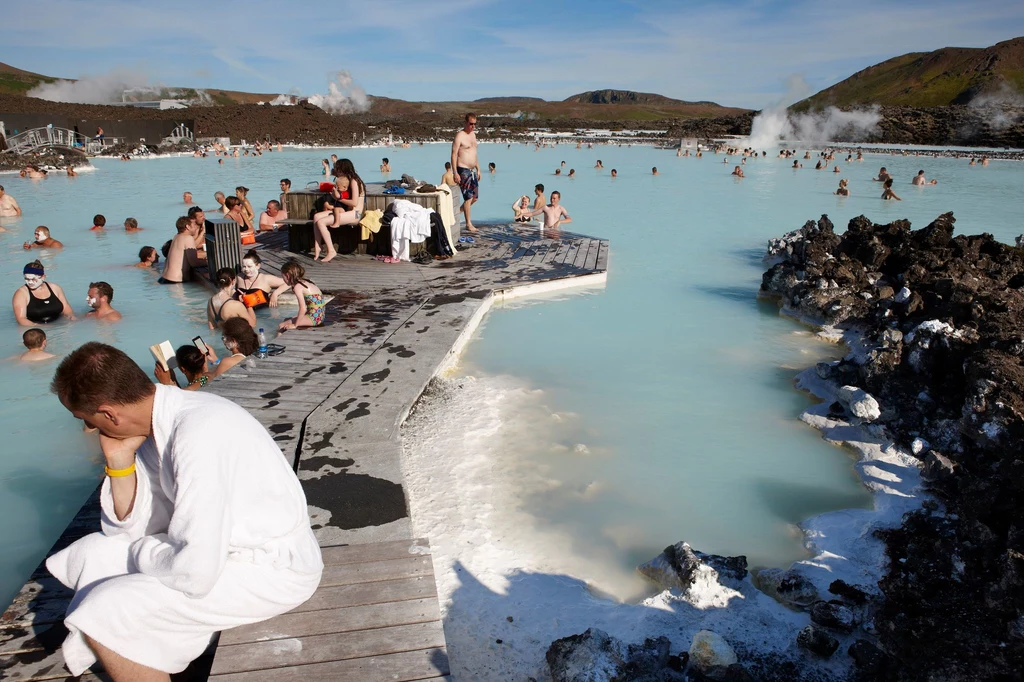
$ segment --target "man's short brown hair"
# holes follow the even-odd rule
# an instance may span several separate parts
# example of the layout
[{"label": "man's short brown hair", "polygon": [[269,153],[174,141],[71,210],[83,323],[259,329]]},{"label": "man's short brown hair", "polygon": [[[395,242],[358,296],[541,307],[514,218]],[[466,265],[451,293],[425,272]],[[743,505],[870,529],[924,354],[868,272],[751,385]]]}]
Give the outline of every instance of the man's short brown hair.
[{"label": "man's short brown hair", "polygon": [[478,116],[474,113],[470,112],[465,115],[465,121],[468,123],[472,121],[476,121]]},{"label": "man's short brown hair", "polygon": [[89,289],[96,288],[100,296],[106,296],[109,302],[113,300],[113,290],[111,285],[103,281],[89,283]]},{"label": "man's short brown hair", "polygon": [[153,394],[156,388],[143,370],[124,352],[112,346],[97,342],[88,342],[72,352],[58,366],[51,384],[51,391],[57,395],[62,404],[70,410],[95,413],[101,404],[128,405],[137,403]]},{"label": "man's short brown hair", "polygon": [[32,328],[23,333],[23,342],[26,348],[30,349],[36,349],[41,348],[46,339],[45,333],[42,329]]},{"label": "man's short brown hair", "polygon": [[184,233],[192,223],[189,217],[185,216],[182,216],[177,219],[176,224],[176,229],[178,233]]}]

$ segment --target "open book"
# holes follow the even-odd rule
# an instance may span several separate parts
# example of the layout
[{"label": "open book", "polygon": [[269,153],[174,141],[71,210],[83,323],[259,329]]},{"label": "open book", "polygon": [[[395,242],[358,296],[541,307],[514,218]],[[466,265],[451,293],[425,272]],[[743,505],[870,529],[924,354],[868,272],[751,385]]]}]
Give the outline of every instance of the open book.
[{"label": "open book", "polygon": [[164,370],[174,369],[177,365],[174,351],[169,341],[166,340],[158,344],[150,346],[150,350],[156,360]]}]

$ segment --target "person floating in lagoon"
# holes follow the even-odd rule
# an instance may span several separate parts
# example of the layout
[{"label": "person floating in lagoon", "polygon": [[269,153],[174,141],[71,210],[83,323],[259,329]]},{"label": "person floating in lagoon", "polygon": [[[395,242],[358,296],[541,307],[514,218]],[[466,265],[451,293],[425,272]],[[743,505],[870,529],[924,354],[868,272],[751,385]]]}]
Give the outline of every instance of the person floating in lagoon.
[{"label": "person floating in lagoon", "polygon": [[139,253],[139,262],[133,267],[140,268],[153,268],[159,260],[159,255],[155,247],[149,246],[143,246]]},{"label": "person floating in lagoon", "polygon": [[26,265],[23,270],[25,285],[16,290],[12,299],[12,305],[17,324],[24,326],[52,323],[63,316],[72,321],[76,319],[72,308],[66,299],[63,289],[58,285],[45,282],[45,273],[42,263],[37,260]]},{"label": "person floating in lagoon", "polygon": [[547,204],[547,199],[544,193],[545,188],[543,184],[537,184],[535,187],[535,199],[533,205],[533,210],[538,211]]},{"label": "person floating in lagoon", "polygon": [[124,227],[126,232],[134,232],[141,231],[142,228],[139,228],[137,219],[130,217],[124,221]]},{"label": "person floating in lagoon", "polygon": [[[222,329],[222,341],[231,355],[219,361],[213,375],[215,377],[220,376],[258,350],[258,337],[252,326],[242,318],[232,318],[225,322]],[[217,361],[216,355],[211,347],[209,349],[210,359]]]},{"label": "person floating in lagoon", "polygon": [[66,173],[68,177],[77,177],[77,172],[75,171],[73,166],[69,165],[66,168]]},{"label": "person floating in lagoon", "polygon": [[65,619],[68,633],[63,645],[64,661],[76,677],[98,661],[114,680],[169,680],[168,675],[182,671],[207,648],[214,633],[240,625],[262,621],[295,608],[316,592],[323,566],[301,487],[269,433],[244,409],[219,396],[153,384],[145,372],[120,350],[95,342],[82,345],[60,363],[51,386],[64,408],[98,430],[107,478],[100,489],[103,528],[49,557],[45,565],[53,576],[76,593]]},{"label": "person floating in lagoon", "polygon": [[572,219],[567,212],[564,206],[560,206],[560,193],[557,191],[551,191],[551,203],[538,210],[530,211],[527,215],[531,218],[536,215],[542,213],[544,214],[544,228],[557,230],[563,224],[571,223]]},{"label": "person floating in lagoon", "polygon": [[892,188],[893,183],[893,179],[891,177],[884,181],[884,190],[881,196],[883,200],[893,200],[901,201],[900,197],[896,195]]},{"label": "person floating in lagoon", "polygon": [[158,281],[162,284],[175,284],[184,282],[192,279],[193,269],[205,263],[206,259],[205,252],[197,250],[195,240],[198,233],[198,229],[193,221],[186,216],[181,216],[176,222],[177,233],[170,243],[164,268],[161,276]]},{"label": "person floating in lagoon", "polygon": [[93,225],[90,229],[90,231],[102,231],[105,229],[106,219],[103,215],[99,214],[94,216]]},{"label": "person floating in lagoon", "polygon": [[235,318],[244,318],[252,327],[257,323],[254,311],[236,299],[236,275],[233,268],[222,268],[217,271],[215,281],[218,291],[210,299],[207,306],[207,316],[209,328],[214,329],[228,320]]},{"label": "person floating in lagoon", "polygon": [[19,361],[24,362],[35,362],[48,360],[57,357],[53,354],[46,352],[47,340],[45,332],[37,327],[24,332],[23,337],[23,343],[27,350],[19,356]]},{"label": "person floating in lagoon", "polygon": [[293,291],[298,302],[299,309],[297,315],[293,318],[286,319],[279,325],[279,332],[283,332],[293,329],[323,326],[325,319],[325,309],[326,303],[323,293],[315,284],[306,278],[304,269],[296,260],[289,260],[281,267],[281,273],[286,287],[290,287]]},{"label": "person floating in lagoon", "polygon": [[882,182],[884,183],[888,180],[892,179],[892,176],[890,175],[885,167],[881,167],[877,177],[873,178],[874,181]]},{"label": "person floating in lagoon", "polygon": [[570,178],[574,178],[575,174],[575,170],[574,169],[570,169],[568,176]]},{"label": "person floating in lagoon", "polygon": [[29,250],[35,248],[53,248],[51,249],[63,248],[63,243],[51,237],[49,228],[45,226],[38,226],[35,231],[34,236],[35,241],[31,242],[26,242],[22,245],[25,250]]},{"label": "person floating in lagoon", "polygon": [[194,204],[192,192],[186,191],[183,194],[183,201],[186,205],[190,205]]},{"label": "person floating in lagoon", "polygon": [[489,171],[490,175],[496,173],[496,163],[492,162],[488,164]]},{"label": "person floating in lagoon", "polygon": [[387,157],[384,157],[380,166],[380,172],[385,173],[391,173],[391,168],[389,160]]},{"label": "person floating in lagoon", "polygon": [[471,207],[479,198],[479,189],[480,171],[477,152],[478,145],[476,136],[477,116],[473,113],[466,113],[464,128],[457,133],[453,142],[451,153],[451,163],[458,175],[463,198],[461,210],[465,217],[467,231],[475,233],[479,230],[472,224],[471,215]]},{"label": "person floating in lagoon", "polygon": [[221,213],[226,214],[229,210],[226,204],[226,197],[223,192],[217,191],[214,196],[215,200],[218,204],[219,208],[218,209]]},{"label": "person floating in lagoon", "polygon": [[834,173],[839,173],[841,172],[838,166],[835,166],[833,170]]},{"label": "person floating in lagoon", "polygon": [[113,289],[110,284],[102,281],[90,283],[87,293],[86,303],[93,309],[86,313],[85,317],[110,322],[120,321],[122,317],[121,313],[113,308],[110,304],[113,298]]},{"label": "person floating in lagoon", "polygon": [[603,164],[601,160],[599,158],[596,163],[594,167],[596,169],[604,169]]},{"label": "person floating in lagoon", "polygon": [[282,278],[260,272],[262,262],[256,250],[250,249],[242,258],[241,267],[235,283],[238,298],[247,308],[258,309],[277,306],[279,293],[287,289],[287,285]]},{"label": "person floating in lagoon", "polygon": [[554,172],[555,177],[556,176],[560,176],[561,174],[561,168],[556,168]]},{"label": "person floating in lagoon", "polygon": [[657,167],[653,167],[652,170],[652,175],[656,176],[659,175],[659,171],[658,171]]},{"label": "person floating in lagoon", "polygon": [[848,180],[844,178],[839,180],[839,186],[835,193],[836,195],[843,196],[849,196],[850,194],[848,187]]},{"label": "person floating in lagoon", "polygon": [[937,180],[934,179],[929,182],[926,179],[924,170],[919,170],[918,174],[912,179],[912,184],[916,186],[933,185],[937,185]]},{"label": "person floating in lagoon", "polygon": [[741,178],[745,177],[744,173],[741,167],[742,166],[736,166],[731,174],[732,175]]},{"label": "person floating in lagoon", "polygon": [[617,176],[617,170],[613,168],[611,171],[610,175],[612,178],[616,178]]},{"label": "person floating in lagoon", "polygon": [[249,189],[243,186],[237,186],[235,195],[242,203],[242,207],[248,219],[250,226],[255,222],[256,216],[252,205],[248,199],[247,196]]},{"label": "person floating in lagoon", "polygon": [[16,199],[5,192],[4,186],[0,185],[0,217],[17,217],[22,215],[22,211]]},{"label": "person floating in lagoon", "polygon": [[287,212],[283,210],[281,203],[276,200],[269,200],[265,211],[260,213],[259,224],[259,231],[274,231],[277,227],[278,223],[288,219]]}]

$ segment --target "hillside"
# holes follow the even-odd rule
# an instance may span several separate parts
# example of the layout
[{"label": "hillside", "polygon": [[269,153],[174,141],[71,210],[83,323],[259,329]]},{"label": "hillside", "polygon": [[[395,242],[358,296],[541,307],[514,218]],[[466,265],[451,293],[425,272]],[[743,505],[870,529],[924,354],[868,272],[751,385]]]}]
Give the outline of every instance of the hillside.
[{"label": "hillside", "polygon": [[794,105],[793,109],[802,110],[832,105],[842,107],[876,104],[894,106],[927,107],[967,104],[985,95],[1001,99],[1024,98],[1024,37],[1019,37],[985,48],[965,48],[947,47],[927,53],[911,53],[896,57],[867,68],[836,84]]},{"label": "hillside", "polygon": [[599,104],[635,104],[660,106],[689,105],[720,106],[715,103],[706,101],[696,102],[691,102],[670,98],[659,94],[638,92],[625,90],[604,89],[595,91],[590,91],[570,96],[562,101],[568,103]]}]

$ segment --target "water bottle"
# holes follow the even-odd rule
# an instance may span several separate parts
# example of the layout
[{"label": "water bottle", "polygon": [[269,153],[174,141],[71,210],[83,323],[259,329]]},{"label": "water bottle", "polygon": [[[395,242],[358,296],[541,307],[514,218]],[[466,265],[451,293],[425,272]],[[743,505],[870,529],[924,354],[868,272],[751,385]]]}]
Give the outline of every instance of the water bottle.
[{"label": "water bottle", "polygon": [[262,359],[268,357],[266,336],[263,328],[260,328],[258,332],[258,349],[256,353],[256,357]]}]

